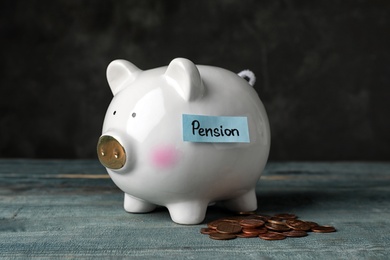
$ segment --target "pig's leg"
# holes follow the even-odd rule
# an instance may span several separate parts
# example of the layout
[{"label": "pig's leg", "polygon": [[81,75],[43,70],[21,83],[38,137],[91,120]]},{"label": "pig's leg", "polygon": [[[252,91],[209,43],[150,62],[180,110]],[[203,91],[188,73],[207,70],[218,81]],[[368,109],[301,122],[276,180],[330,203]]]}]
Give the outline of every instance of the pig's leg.
[{"label": "pig's leg", "polygon": [[134,213],[144,213],[152,211],[156,208],[156,205],[150,203],[143,200],[137,198],[125,193],[124,198],[124,208],[127,212]]},{"label": "pig's leg", "polygon": [[225,201],[222,204],[223,206],[232,211],[255,211],[257,208],[257,200],[255,190],[254,188],[242,195],[233,199]]},{"label": "pig's leg", "polygon": [[198,224],[202,222],[204,220],[207,208],[209,202],[207,201],[185,201],[187,202],[183,202],[171,204],[167,205],[171,218],[173,221],[179,224]]}]

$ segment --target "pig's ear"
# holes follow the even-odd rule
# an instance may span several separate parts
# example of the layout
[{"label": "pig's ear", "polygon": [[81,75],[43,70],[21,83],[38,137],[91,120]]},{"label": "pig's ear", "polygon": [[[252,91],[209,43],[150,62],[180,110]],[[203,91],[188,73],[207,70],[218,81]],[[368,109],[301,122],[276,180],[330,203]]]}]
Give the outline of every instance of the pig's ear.
[{"label": "pig's ear", "polygon": [[181,58],[177,58],[172,60],[167,69],[165,75],[170,84],[171,84],[182,98],[187,101],[192,101],[197,99],[204,95],[204,88],[202,80],[199,72],[195,64],[187,59]]},{"label": "pig's ear", "polygon": [[107,75],[107,79],[111,90],[114,96],[127,85],[135,80],[138,74],[141,70],[133,64],[125,60],[114,60],[108,65],[106,75]]}]

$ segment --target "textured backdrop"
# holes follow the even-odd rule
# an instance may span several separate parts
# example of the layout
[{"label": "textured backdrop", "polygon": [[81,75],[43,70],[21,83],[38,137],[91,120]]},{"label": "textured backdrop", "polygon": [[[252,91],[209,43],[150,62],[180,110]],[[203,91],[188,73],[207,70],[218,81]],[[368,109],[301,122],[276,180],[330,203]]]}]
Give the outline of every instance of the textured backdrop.
[{"label": "textured backdrop", "polygon": [[187,57],[196,63],[220,66],[236,72],[248,68],[254,71],[258,78],[256,88],[269,114],[272,135],[271,160],[390,160],[390,1],[359,0],[333,1],[292,1],[286,0],[252,1],[240,0],[218,1],[156,1],[150,0],[134,1],[88,1],[84,0],[30,1],[13,0],[0,2],[0,55],[1,59],[0,82],[0,157],[55,158],[95,158],[95,149],[106,109],[112,97],[105,78],[106,65],[115,58],[128,59],[142,69],[166,65],[175,57]]}]

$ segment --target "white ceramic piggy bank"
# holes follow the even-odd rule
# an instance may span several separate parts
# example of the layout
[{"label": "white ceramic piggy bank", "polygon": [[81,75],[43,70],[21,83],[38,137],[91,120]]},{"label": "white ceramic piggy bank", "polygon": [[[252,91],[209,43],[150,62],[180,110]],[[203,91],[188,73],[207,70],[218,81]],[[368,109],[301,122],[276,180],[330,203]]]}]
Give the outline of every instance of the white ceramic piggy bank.
[{"label": "white ceramic piggy bank", "polygon": [[182,224],[195,224],[203,222],[208,204],[217,202],[234,211],[254,211],[257,207],[255,187],[268,158],[270,146],[270,135],[269,124],[265,109],[253,87],[254,77],[249,73],[249,82],[237,74],[217,67],[197,65],[184,58],[176,58],[168,66],[144,71],[126,60],[115,60],[107,67],[107,78],[114,96],[105,116],[102,134],[99,140],[97,149],[99,160],[106,168],[113,181],[124,193],[124,207],[126,211],[134,213],[143,213],[152,211],[158,205],[167,207],[173,221]]}]

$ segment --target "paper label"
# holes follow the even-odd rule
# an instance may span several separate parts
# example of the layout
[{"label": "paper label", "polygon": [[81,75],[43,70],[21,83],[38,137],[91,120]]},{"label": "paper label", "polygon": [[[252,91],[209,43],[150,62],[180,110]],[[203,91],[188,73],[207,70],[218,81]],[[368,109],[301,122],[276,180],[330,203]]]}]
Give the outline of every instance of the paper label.
[{"label": "paper label", "polygon": [[183,141],[192,142],[202,142],[225,143],[249,143],[250,141],[247,117],[214,116],[195,115],[183,114],[182,117]]}]

